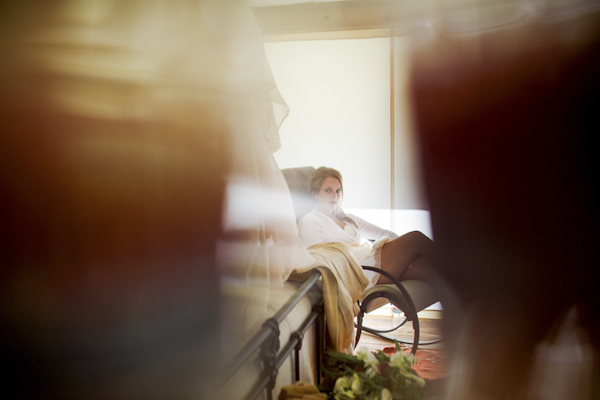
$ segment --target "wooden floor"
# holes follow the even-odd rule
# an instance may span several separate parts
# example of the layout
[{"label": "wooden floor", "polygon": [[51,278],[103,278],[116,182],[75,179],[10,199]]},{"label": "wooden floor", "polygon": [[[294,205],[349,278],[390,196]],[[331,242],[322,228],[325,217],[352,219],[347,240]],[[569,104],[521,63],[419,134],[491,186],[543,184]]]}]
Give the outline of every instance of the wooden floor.
[{"label": "wooden floor", "polygon": [[[427,341],[441,338],[441,319],[430,319],[420,318],[420,341]],[[386,347],[393,346],[393,342],[380,338],[363,331],[356,350],[363,346],[367,346],[370,351],[382,350]],[[392,316],[375,315],[371,316],[367,314],[364,319],[363,325],[378,329],[388,329],[392,327]],[[413,340],[414,330],[411,322],[408,322],[401,328],[393,332],[387,333],[387,335],[397,338],[399,340]],[[443,349],[443,341],[435,344],[424,346],[422,348],[435,349]]]}]

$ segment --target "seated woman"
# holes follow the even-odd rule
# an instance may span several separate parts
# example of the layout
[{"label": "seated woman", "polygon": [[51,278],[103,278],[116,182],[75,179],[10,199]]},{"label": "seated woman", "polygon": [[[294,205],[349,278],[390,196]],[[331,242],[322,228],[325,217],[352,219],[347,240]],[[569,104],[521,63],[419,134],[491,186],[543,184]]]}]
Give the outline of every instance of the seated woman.
[{"label": "seated woman", "polygon": [[[310,181],[310,190],[318,202],[315,208],[299,220],[298,225],[299,236],[304,246],[309,247],[315,244],[327,242],[356,243],[361,244],[368,240],[391,239],[382,245],[374,245],[374,255],[360,262],[363,265],[375,266],[389,272],[400,280],[413,279],[428,281],[432,278],[431,257],[433,243],[429,238],[419,231],[413,231],[399,237],[393,232],[379,227],[351,214],[345,214],[341,207],[343,193],[342,176],[337,170],[325,167],[319,167],[312,175]],[[369,287],[374,285],[392,283],[389,279],[375,272],[364,270],[369,278]]]}]

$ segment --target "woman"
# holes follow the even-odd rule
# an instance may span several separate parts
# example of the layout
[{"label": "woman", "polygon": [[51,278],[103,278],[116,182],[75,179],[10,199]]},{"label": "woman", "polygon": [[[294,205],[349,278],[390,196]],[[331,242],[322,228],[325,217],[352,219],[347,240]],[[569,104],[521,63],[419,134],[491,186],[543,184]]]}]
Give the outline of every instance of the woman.
[{"label": "woman", "polygon": [[[325,167],[319,167],[312,175],[310,181],[310,190],[317,202],[316,207],[298,221],[299,236],[304,246],[309,247],[318,243],[329,242],[356,243],[361,244],[369,240],[378,241],[373,245],[374,255],[360,262],[364,265],[368,265],[381,268],[401,280],[416,279],[429,281],[432,276],[430,261],[433,243],[429,238],[419,231],[413,231],[399,237],[394,232],[383,229],[354,215],[344,213],[341,207],[343,194],[342,177],[337,170]],[[373,285],[391,283],[389,279],[375,272],[364,270],[369,278],[369,287]]]}]

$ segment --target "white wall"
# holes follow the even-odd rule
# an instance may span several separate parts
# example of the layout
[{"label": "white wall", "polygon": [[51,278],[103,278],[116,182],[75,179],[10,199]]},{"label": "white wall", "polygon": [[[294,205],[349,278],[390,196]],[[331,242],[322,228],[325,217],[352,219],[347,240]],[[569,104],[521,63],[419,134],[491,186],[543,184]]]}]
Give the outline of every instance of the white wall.
[{"label": "white wall", "polygon": [[[344,177],[344,210],[362,217],[384,228],[393,230],[400,235],[413,230],[419,230],[433,239],[429,213],[422,190],[420,165],[411,122],[410,102],[407,93],[408,66],[402,41],[394,39],[394,156],[391,155],[390,122],[390,38],[329,41],[302,41],[266,43],[266,52],[279,90],[291,109],[280,130],[282,148],[273,154],[280,168],[307,166],[329,166],[338,169]],[[441,304],[437,303],[427,309],[442,310]],[[392,158],[394,181],[391,185]],[[395,199],[392,204],[392,185]]]},{"label": "white wall", "polygon": [[290,113],[280,129],[282,148],[275,153],[275,158],[281,168],[310,165],[317,167],[325,165],[340,170],[345,179],[344,186],[345,194],[344,205],[348,208],[389,208],[390,153],[389,148],[390,115],[389,96],[389,41],[385,39],[362,39],[358,40],[278,42],[266,44],[267,56],[280,91],[290,108]]},{"label": "white wall", "polygon": [[[392,166],[390,123],[390,39],[386,38],[280,42],[266,43],[265,48],[279,90],[291,109],[280,130],[282,147],[274,155],[280,168],[296,167],[310,165],[316,167],[324,165],[338,169],[344,177],[344,209],[388,229],[401,233],[416,229],[431,236],[429,217],[420,188],[418,162],[411,133],[410,112],[406,97],[406,63],[401,43],[395,39],[395,80],[394,184],[391,188]],[[392,206],[392,189],[394,190],[394,206]]]}]

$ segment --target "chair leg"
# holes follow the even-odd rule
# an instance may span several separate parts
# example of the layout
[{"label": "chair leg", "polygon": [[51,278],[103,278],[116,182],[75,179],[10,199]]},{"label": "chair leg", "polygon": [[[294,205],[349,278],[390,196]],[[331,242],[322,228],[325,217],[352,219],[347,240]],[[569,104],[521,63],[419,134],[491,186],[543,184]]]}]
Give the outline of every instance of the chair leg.
[{"label": "chair leg", "polygon": [[416,308],[410,295],[400,281],[388,272],[377,268],[367,266],[363,266],[363,269],[376,271],[388,278],[398,289],[398,295],[378,292],[372,293],[365,297],[360,307],[359,318],[358,317],[359,326],[355,343],[356,346],[360,337],[360,332],[364,330],[375,335],[388,340],[396,340],[382,333],[369,332],[375,330],[371,329],[367,330],[362,325],[362,320],[368,304],[374,299],[382,297],[388,299],[399,308],[404,311],[407,320],[411,320],[413,323],[414,334],[412,343],[412,355],[416,353],[419,344],[420,326]]},{"label": "chair leg", "polygon": [[[412,345],[411,352],[414,356],[420,343],[422,345],[437,343],[437,341],[419,343],[420,328],[418,320],[413,321],[413,327],[414,331],[413,340],[411,341],[404,340],[392,337],[380,331],[361,325],[361,327],[357,333],[357,338],[359,338],[361,330],[378,337],[392,342],[396,341],[402,344],[407,344]],[[355,343],[358,344],[358,339]]]},{"label": "chair leg", "polygon": [[389,329],[377,329],[369,327],[363,325],[363,326],[362,330],[367,331],[370,333],[378,332],[379,333],[389,333],[401,328],[408,320],[406,317],[401,323]]},{"label": "chair leg", "polygon": [[[406,319],[402,324],[393,328],[389,330],[379,330],[368,327],[361,324],[361,328],[359,328],[357,323],[357,329],[360,329],[365,332],[383,339],[388,340],[392,342],[396,341],[401,344],[414,345],[416,341],[412,340],[405,340],[396,338],[386,334],[400,328],[403,325],[408,321]],[[423,341],[419,340],[418,343],[419,346],[424,346],[436,344],[442,341],[441,337],[440,338],[427,341]],[[361,336],[359,332],[357,332],[357,339]],[[356,340],[356,345],[358,342]]]}]

